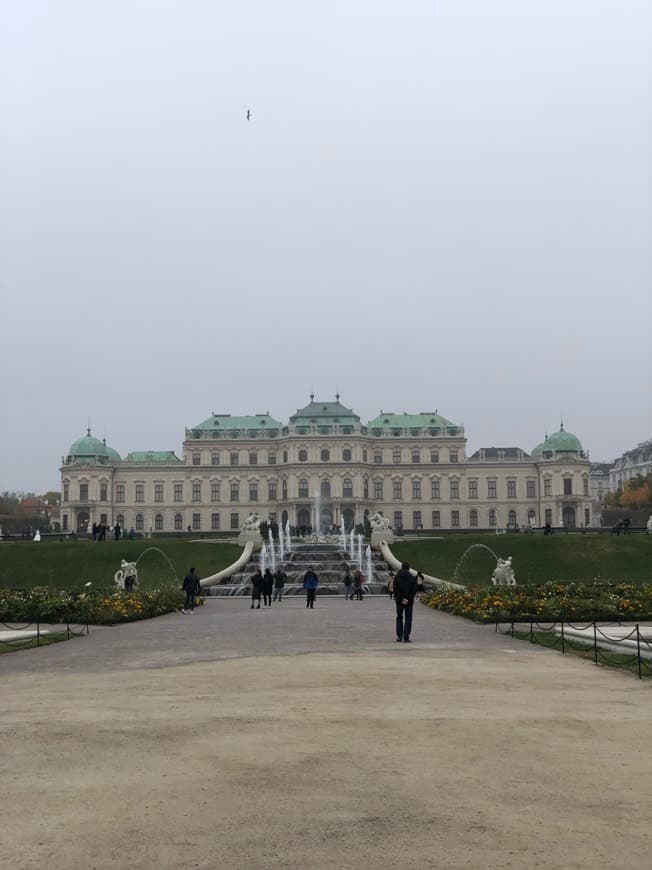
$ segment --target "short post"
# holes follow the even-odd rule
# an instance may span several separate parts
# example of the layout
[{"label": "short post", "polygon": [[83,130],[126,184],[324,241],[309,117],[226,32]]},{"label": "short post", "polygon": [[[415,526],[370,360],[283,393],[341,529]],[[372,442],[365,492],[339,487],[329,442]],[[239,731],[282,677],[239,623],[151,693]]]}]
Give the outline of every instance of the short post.
[{"label": "short post", "polygon": [[70,614],[71,613],[67,612],[66,623],[66,628],[67,638],[69,641],[70,637]]},{"label": "short post", "polygon": [[637,649],[637,661],[638,673],[639,679],[642,679],[642,668],[641,657],[640,638],[640,634],[639,625],[637,622],[636,627]]},{"label": "short post", "polygon": [[531,613],[530,615],[530,627],[529,638],[531,643],[534,643],[533,632],[533,617]]},{"label": "short post", "polygon": [[562,616],[561,623],[561,646],[562,654],[565,654],[565,645],[564,624],[563,618]]},{"label": "short post", "polygon": [[37,643],[37,647],[40,646],[40,614],[37,614],[36,622],[37,624],[37,638],[36,636]]},{"label": "short post", "polygon": [[594,643],[594,662],[597,666],[598,660],[597,636],[597,625],[594,619],[593,623]]}]

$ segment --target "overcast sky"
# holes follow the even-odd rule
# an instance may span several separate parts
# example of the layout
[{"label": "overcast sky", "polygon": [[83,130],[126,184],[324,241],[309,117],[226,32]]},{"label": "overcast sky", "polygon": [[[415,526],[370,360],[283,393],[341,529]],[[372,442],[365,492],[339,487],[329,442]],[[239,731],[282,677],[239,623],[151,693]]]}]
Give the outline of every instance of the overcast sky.
[{"label": "overcast sky", "polygon": [[0,489],[58,489],[60,458],[88,426],[123,455],[132,450],[174,449],[179,456],[185,429],[216,413],[266,412],[283,420],[315,396],[333,401],[335,392],[366,421],[382,411],[438,411],[466,428],[468,447],[517,445],[529,451],[563,420],[595,458],[609,460],[652,435],[652,357],[650,4],[641,0],[394,0],[263,1],[163,0],[93,3],[84,0],[6,3],[1,28],[0,111],[2,348]]}]

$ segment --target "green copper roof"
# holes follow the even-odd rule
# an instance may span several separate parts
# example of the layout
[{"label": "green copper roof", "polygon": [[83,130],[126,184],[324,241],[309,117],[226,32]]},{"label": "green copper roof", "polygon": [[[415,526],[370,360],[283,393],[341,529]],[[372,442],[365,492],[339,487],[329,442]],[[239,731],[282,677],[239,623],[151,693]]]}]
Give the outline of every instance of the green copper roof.
[{"label": "green copper roof", "polygon": [[138,463],[154,463],[177,462],[182,462],[172,451],[135,451],[127,454],[124,461]]},{"label": "green copper roof", "polygon": [[98,439],[92,435],[89,428],[86,435],[76,440],[69,449],[68,456],[72,459],[78,458],[93,459],[99,457],[105,459],[109,459],[109,454],[105,445]]},{"label": "green copper roof", "polygon": [[540,456],[550,452],[554,454],[583,454],[583,448],[581,442],[574,434],[565,431],[562,423],[559,432],[554,433],[546,438],[543,443],[536,446],[532,452],[532,456]]},{"label": "green copper roof", "polygon": [[314,395],[311,394],[311,402],[303,408],[297,410],[296,414],[290,417],[290,422],[298,426],[309,425],[313,423],[327,425],[334,423],[350,425],[360,422],[360,418],[350,409],[342,405],[339,400],[339,394],[336,394],[336,402],[314,402]]},{"label": "green copper roof", "polygon": [[410,414],[405,413],[401,414],[386,413],[382,413],[368,423],[370,429],[386,428],[407,429],[439,428],[441,429],[458,428],[457,424],[450,421],[435,412],[430,413]]},{"label": "green copper roof", "polygon": [[280,429],[282,424],[273,418],[268,413],[245,416],[232,416],[228,414],[214,414],[206,420],[195,426],[191,427],[192,431],[209,429],[211,430],[216,429],[222,431],[249,429],[252,430],[266,430]]}]

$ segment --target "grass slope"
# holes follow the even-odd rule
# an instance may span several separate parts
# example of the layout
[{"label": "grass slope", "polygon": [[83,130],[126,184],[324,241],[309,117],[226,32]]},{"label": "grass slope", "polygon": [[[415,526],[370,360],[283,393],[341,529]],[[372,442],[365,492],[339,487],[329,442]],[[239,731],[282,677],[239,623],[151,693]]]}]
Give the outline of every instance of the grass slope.
[{"label": "grass slope", "polygon": [[113,575],[120,567],[121,560],[135,561],[152,545],[165,553],[174,566],[174,572],[164,557],[156,551],[148,552],[138,564],[140,584],[146,588],[185,575],[190,566],[194,566],[200,577],[208,576],[232,564],[243,550],[237,545],[219,542],[196,542],[173,539],[161,541],[107,541],[99,543],[81,540],[76,542],[0,543],[0,586],[16,589],[30,589],[36,586],[77,591],[90,579],[95,588],[113,586]]},{"label": "grass slope", "polygon": [[[436,539],[422,539],[397,542],[391,548],[396,557],[427,573],[442,579],[452,580],[455,568],[464,553],[472,544],[484,544],[504,559],[511,554],[517,583],[538,583],[550,580],[590,580],[595,578],[630,581],[652,581],[652,537],[645,535],[618,537],[605,535],[501,536],[468,536]],[[468,553],[458,571],[457,580],[464,584],[489,583],[496,559],[488,552],[480,548]]]}]

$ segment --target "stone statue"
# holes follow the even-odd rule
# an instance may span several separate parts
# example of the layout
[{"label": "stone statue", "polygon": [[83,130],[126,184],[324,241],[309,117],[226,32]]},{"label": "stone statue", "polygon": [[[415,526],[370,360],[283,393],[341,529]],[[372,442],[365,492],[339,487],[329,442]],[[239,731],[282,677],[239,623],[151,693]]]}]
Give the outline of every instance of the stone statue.
[{"label": "stone statue", "polygon": [[501,586],[515,586],[516,582],[514,572],[512,568],[512,557],[510,556],[505,560],[498,558],[496,567],[493,572],[491,580],[494,585]]},{"label": "stone statue", "polygon": [[35,534],[33,539],[35,542],[39,542],[41,541],[40,530],[37,530]]},{"label": "stone statue", "polygon": [[390,525],[389,520],[381,515],[380,513],[376,512],[369,519],[369,521],[372,531],[384,531],[390,529]]},{"label": "stone statue", "polygon": [[652,534],[652,514],[648,519],[646,526],[648,534]]},{"label": "stone statue", "polygon": [[241,527],[241,531],[248,532],[259,532],[260,529],[261,519],[257,512],[251,512],[244,522]]},{"label": "stone statue", "polygon": [[120,569],[114,575],[114,582],[117,587],[126,591],[133,591],[138,588],[138,573],[135,562],[128,562],[122,558]]}]

